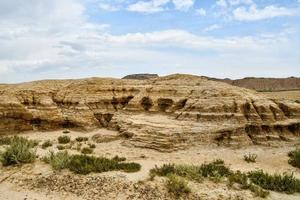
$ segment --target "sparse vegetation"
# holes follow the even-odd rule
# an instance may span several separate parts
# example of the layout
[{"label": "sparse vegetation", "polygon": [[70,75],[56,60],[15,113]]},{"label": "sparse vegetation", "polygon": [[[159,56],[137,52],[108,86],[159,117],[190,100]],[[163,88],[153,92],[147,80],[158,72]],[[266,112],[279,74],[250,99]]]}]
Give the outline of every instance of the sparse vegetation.
[{"label": "sparse vegetation", "polygon": [[69,170],[79,174],[87,174],[92,172],[96,172],[99,173],[108,171],[121,170],[127,172],[135,172],[140,170],[141,166],[140,164],[136,163],[120,163],[114,160],[101,157],[97,157],[85,155],[69,155],[65,150],[64,152],[60,152],[56,154],[52,153],[51,154],[50,156],[43,159],[45,162],[50,163],[53,168],[53,169],[58,170],[65,169],[69,169]]},{"label": "sparse vegetation", "polygon": [[191,192],[191,190],[188,186],[188,184],[186,180],[179,176],[172,174],[168,176],[168,179],[166,183],[166,186],[169,192],[173,194],[178,197]]},{"label": "sparse vegetation", "polygon": [[0,140],[0,145],[10,145],[11,141],[12,138],[10,137],[1,137]]},{"label": "sparse vegetation", "polygon": [[239,171],[234,172],[227,167],[222,160],[217,160],[207,164],[203,164],[199,166],[187,165],[183,165],[165,164],[160,167],[156,167],[150,170],[150,180],[153,180],[155,175],[169,177],[173,175],[178,176],[185,179],[198,182],[205,178],[209,178],[215,181],[216,179],[220,181],[225,179],[228,183],[229,188],[235,184],[239,184],[241,187],[241,189],[248,189],[253,192],[254,195],[264,198],[269,195],[269,190],[280,192],[284,192],[289,194],[297,192],[300,192],[300,180],[295,178],[292,174],[274,175],[270,175],[262,171],[255,171],[247,173],[243,173]]},{"label": "sparse vegetation", "polygon": [[75,140],[78,142],[83,142],[88,141],[88,137],[77,137]]},{"label": "sparse vegetation", "polygon": [[81,153],[86,154],[92,154],[93,153],[93,149],[89,147],[85,147],[81,149]]},{"label": "sparse vegetation", "polygon": [[289,162],[289,164],[295,167],[300,168],[300,149],[296,149],[296,150],[289,152],[288,155],[290,158],[288,162]]},{"label": "sparse vegetation", "polygon": [[63,133],[66,134],[70,133],[70,131],[68,130],[64,130]]},{"label": "sparse vegetation", "polygon": [[51,141],[49,140],[45,141],[42,145],[42,149],[45,149],[53,145]]},{"label": "sparse vegetation", "polygon": [[62,151],[64,152],[59,152],[55,154],[52,152],[50,152],[50,156],[48,157],[44,157],[43,160],[44,161],[52,166],[53,169],[57,170],[61,170],[67,168],[69,164],[70,158],[70,157],[67,151]]},{"label": "sparse vegetation", "polygon": [[126,160],[126,158],[124,157],[120,157],[117,155],[113,157],[112,160],[119,162],[127,161]]},{"label": "sparse vegetation", "polygon": [[97,145],[89,143],[88,146],[93,149],[97,147],[95,146]]},{"label": "sparse vegetation", "polygon": [[59,136],[58,139],[58,143],[61,144],[66,144],[70,142],[70,137],[68,136]]},{"label": "sparse vegetation", "polygon": [[64,150],[65,148],[65,146],[61,145],[57,145],[57,149],[60,150]]},{"label": "sparse vegetation", "polygon": [[255,163],[257,158],[257,156],[258,155],[254,154],[248,153],[250,154],[244,155],[244,160],[248,163]]},{"label": "sparse vegetation", "polygon": [[261,171],[254,171],[249,173],[248,176],[251,181],[252,182],[257,185],[265,189],[280,192],[284,192],[290,194],[298,192],[300,192],[300,180],[295,178],[292,174],[288,174],[278,175],[280,174],[271,175],[260,170]]},{"label": "sparse vegetation", "polygon": [[0,160],[4,166],[14,165],[18,164],[29,163],[34,162],[34,161],[36,157],[36,153],[34,149],[31,149],[36,146],[37,142],[36,141],[25,139],[27,138],[20,137],[14,136],[16,137],[10,138],[9,146],[10,144],[10,146],[6,148],[4,152],[2,152],[0,156]]}]

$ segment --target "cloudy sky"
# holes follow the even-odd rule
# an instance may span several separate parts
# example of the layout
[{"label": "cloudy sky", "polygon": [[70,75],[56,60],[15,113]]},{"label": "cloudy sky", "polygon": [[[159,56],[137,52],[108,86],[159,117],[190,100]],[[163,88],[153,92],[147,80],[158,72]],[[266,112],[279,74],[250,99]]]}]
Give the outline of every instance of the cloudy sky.
[{"label": "cloudy sky", "polygon": [[18,82],[41,79],[94,77],[98,76],[121,77],[126,74],[137,73],[156,73],[163,75],[174,73],[188,73],[208,76],[238,78],[248,76],[284,77],[293,76],[300,76],[300,0],[0,0],[0,82]]}]

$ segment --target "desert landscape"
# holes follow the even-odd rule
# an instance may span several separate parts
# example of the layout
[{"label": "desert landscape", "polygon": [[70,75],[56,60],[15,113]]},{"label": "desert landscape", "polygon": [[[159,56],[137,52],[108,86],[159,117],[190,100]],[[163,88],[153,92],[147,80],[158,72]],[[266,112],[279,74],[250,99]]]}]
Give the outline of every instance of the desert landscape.
[{"label": "desert landscape", "polygon": [[204,77],[189,75],[176,74],[168,76],[126,79],[98,78],[63,80],[49,80],[29,82],[18,84],[0,84],[0,150],[1,154],[0,175],[0,199],[210,199],[238,199],[242,200],[261,199],[295,200],[300,198],[300,114],[299,91],[258,92]]}]

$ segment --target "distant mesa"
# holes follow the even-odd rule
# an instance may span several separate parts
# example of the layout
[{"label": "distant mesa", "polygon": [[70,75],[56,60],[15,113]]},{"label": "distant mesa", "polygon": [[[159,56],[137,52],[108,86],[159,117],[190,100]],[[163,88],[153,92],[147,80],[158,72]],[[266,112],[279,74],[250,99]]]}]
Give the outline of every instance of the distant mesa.
[{"label": "distant mesa", "polygon": [[131,79],[140,80],[144,80],[153,78],[157,78],[159,77],[158,74],[151,74],[145,73],[143,74],[134,74],[128,75],[122,78],[123,79]]}]

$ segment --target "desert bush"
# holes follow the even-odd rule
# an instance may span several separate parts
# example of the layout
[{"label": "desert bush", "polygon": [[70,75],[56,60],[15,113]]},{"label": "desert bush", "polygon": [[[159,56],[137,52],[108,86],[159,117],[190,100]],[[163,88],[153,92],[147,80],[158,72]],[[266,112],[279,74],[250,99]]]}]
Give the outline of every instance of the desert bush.
[{"label": "desert bush", "polygon": [[235,183],[236,183],[240,184],[242,189],[248,189],[250,185],[249,180],[247,174],[243,173],[239,171],[236,172],[231,174],[228,178],[229,186],[231,186]]},{"label": "desert bush", "polygon": [[10,146],[6,148],[4,152],[1,153],[0,157],[1,163],[2,161],[3,166],[15,165],[17,164],[30,163],[34,161],[36,157],[36,151],[32,149],[35,145],[36,147],[36,142],[25,138],[14,136],[16,137],[11,138],[10,141]]},{"label": "desert bush", "polygon": [[165,164],[161,167],[154,166],[156,167],[150,170],[151,175],[152,174],[154,174],[160,176],[166,176],[170,174],[174,174],[175,172],[175,165],[173,164]]},{"label": "desert bush", "polygon": [[249,190],[254,193],[254,195],[262,198],[266,198],[270,193],[269,191],[263,189],[259,186],[252,184],[249,185]]},{"label": "desert bush", "polygon": [[166,186],[169,192],[173,194],[178,197],[189,193],[191,192],[191,190],[188,186],[187,181],[182,178],[182,177],[172,174],[170,175],[168,175],[168,179],[166,183]]},{"label": "desert bush", "polygon": [[11,141],[12,138],[10,137],[0,137],[0,145],[10,145]]},{"label": "desert bush", "polygon": [[89,154],[93,153],[93,149],[88,147],[85,147],[81,149],[81,153],[85,154]]},{"label": "desert bush", "polygon": [[75,139],[77,142],[81,142],[88,141],[88,137],[78,137]]},{"label": "desert bush", "polygon": [[117,170],[121,170],[127,172],[135,172],[140,170],[141,169],[141,165],[137,163],[118,163],[118,162],[111,159],[109,159],[101,157],[97,157],[85,155],[69,155],[65,150],[64,152],[60,152],[56,154],[53,153],[48,157],[43,158],[44,161],[50,164],[55,170],[59,170],[67,168],[71,171],[72,171],[79,174],[88,174],[92,172],[96,172],[99,173],[109,171]]},{"label": "desert bush", "polygon": [[62,144],[66,144],[70,142],[70,137],[68,136],[59,136],[58,139],[58,143]]},{"label": "desert bush", "polygon": [[127,161],[126,160],[126,158],[124,157],[120,157],[117,155],[113,157],[112,160],[119,162]]},{"label": "desert bush", "polygon": [[300,192],[300,180],[295,178],[292,174],[288,174],[278,175],[280,174],[271,175],[260,170],[261,171],[257,171],[249,172],[248,176],[252,183],[253,183],[265,189],[280,192],[284,192],[290,194],[297,192]]},{"label": "desert bush", "polygon": [[67,148],[63,145],[57,145],[57,149],[60,150],[65,150]]},{"label": "desert bush", "polygon": [[288,155],[290,158],[288,162],[289,164],[295,167],[300,168],[300,149],[296,149],[296,150],[289,152]]},{"label": "desert bush", "polygon": [[255,163],[257,158],[257,156],[258,155],[254,154],[248,153],[250,154],[244,155],[244,159],[247,163],[251,163],[249,162],[254,163]]},{"label": "desert bush", "polygon": [[59,152],[55,154],[52,152],[50,152],[50,156],[48,157],[44,157],[43,160],[44,161],[52,166],[53,169],[57,170],[61,170],[69,167],[70,157],[67,151],[62,151],[64,152]]},{"label": "desert bush", "polygon": [[66,134],[70,133],[70,131],[68,130],[64,130],[63,133]]},{"label": "desert bush", "polygon": [[192,165],[175,165],[175,174],[182,177],[198,182],[201,182],[203,179],[202,175],[200,171],[200,167]]},{"label": "desert bush", "polygon": [[226,177],[232,174],[231,170],[226,166],[225,165],[223,160],[219,160],[219,159],[207,164],[202,164],[200,167],[200,172],[203,177]]},{"label": "desert bush", "polygon": [[131,162],[132,163],[118,163],[118,169],[121,170],[125,172],[136,172],[140,170],[141,169],[141,165],[140,164]]},{"label": "desert bush", "polygon": [[90,144],[89,142],[88,146],[93,149],[97,147],[96,146],[95,144]]},{"label": "desert bush", "polygon": [[45,141],[42,145],[42,149],[45,149],[51,146],[52,146],[52,142],[49,140]]}]

